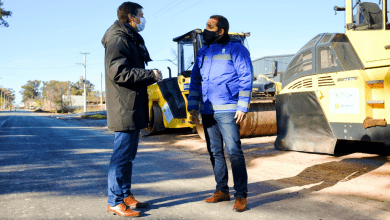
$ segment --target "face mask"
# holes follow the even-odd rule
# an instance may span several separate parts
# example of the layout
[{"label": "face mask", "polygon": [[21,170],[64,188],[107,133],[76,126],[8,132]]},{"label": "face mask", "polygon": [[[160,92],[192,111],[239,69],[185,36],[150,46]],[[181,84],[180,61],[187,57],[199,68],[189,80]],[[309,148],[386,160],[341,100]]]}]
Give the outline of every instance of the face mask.
[{"label": "face mask", "polygon": [[203,33],[203,37],[204,41],[208,44],[215,42],[218,37],[219,37],[218,32],[219,31],[209,31],[206,29],[204,29]]},{"label": "face mask", "polygon": [[145,29],[146,19],[143,17],[139,18],[140,20],[140,24],[136,24],[137,26],[138,32],[140,32],[144,30]]}]

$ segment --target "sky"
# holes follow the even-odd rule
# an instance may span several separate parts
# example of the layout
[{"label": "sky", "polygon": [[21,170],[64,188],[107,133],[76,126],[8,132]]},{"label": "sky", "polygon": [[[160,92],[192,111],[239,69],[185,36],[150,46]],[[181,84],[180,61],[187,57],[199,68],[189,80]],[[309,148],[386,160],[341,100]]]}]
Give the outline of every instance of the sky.
[{"label": "sky", "polygon": [[[0,88],[12,88],[15,92],[17,105],[22,101],[21,88],[29,80],[35,80],[48,81],[53,80],[77,82],[84,74],[84,66],[79,64],[84,63],[84,53],[90,53],[86,55],[86,78],[92,82],[97,90],[101,90],[101,76],[103,72],[103,92],[104,90],[104,49],[101,43],[101,39],[106,31],[117,19],[117,8],[125,1],[116,0],[2,0],[3,4],[2,8],[12,12],[12,16],[3,19],[9,23],[9,27],[0,26]],[[291,54],[295,54],[302,46],[319,33],[344,33],[345,13],[340,11],[335,16],[334,6],[345,6],[345,0],[329,0],[325,1],[309,0],[282,1],[241,0],[237,1],[229,0],[142,0],[136,2],[143,6],[143,10],[146,21],[146,29],[140,33],[144,39],[152,60],[146,68],[151,69],[156,68],[162,71],[164,79],[168,77],[168,67],[172,68],[172,75],[177,76],[177,67],[166,59],[176,59],[172,51],[177,51],[177,44],[171,40],[196,28],[204,29],[210,16],[217,14],[225,16],[229,20],[231,32],[250,32],[251,36],[247,39],[252,60],[267,56]]]}]

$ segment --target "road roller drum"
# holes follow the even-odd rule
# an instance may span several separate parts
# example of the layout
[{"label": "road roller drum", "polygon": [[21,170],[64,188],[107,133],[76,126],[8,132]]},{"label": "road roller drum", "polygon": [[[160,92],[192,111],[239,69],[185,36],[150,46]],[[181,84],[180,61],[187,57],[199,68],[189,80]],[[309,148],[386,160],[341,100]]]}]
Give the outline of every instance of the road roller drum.
[{"label": "road roller drum", "polygon": [[[240,124],[240,136],[245,137],[260,136],[273,135],[277,133],[276,122],[276,116],[275,105],[274,101],[270,100],[259,101],[251,102],[249,110],[244,120]],[[202,119],[197,120],[196,127],[197,132],[202,139],[205,139],[204,128],[203,130]]]}]

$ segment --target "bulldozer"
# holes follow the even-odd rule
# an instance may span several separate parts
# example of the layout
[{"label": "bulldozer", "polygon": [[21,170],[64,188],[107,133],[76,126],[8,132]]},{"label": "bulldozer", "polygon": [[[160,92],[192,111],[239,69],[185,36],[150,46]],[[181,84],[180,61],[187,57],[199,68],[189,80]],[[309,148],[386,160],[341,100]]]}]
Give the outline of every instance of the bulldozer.
[{"label": "bulldozer", "polygon": [[334,7],[335,12],[345,11],[345,33],[321,33],[314,37],[297,52],[289,64],[282,79],[282,89],[276,97],[277,137],[275,143],[275,149],[330,154],[334,154],[336,145],[350,141],[365,142],[388,143],[390,139],[390,127],[387,122],[390,118],[390,24],[388,18],[389,11],[387,0],[363,1],[346,0],[343,7]]},{"label": "bulldozer", "polygon": [[[169,77],[148,87],[149,105],[149,123],[147,128],[140,131],[144,135],[150,135],[168,128],[191,128],[197,132],[202,139],[205,139],[201,116],[194,120],[187,109],[191,70],[196,58],[197,53],[204,44],[202,29],[195,29],[172,40],[178,44],[177,56],[178,72],[177,77],[173,77],[169,68]],[[240,125],[240,133],[241,137],[245,137],[276,134],[275,94],[281,86],[281,83],[273,80],[265,76],[257,76],[253,84],[252,101],[251,100],[249,111],[245,119]],[[230,41],[239,41],[248,48],[246,37],[250,37],[250,33],[239,33],[229,32]]]}]

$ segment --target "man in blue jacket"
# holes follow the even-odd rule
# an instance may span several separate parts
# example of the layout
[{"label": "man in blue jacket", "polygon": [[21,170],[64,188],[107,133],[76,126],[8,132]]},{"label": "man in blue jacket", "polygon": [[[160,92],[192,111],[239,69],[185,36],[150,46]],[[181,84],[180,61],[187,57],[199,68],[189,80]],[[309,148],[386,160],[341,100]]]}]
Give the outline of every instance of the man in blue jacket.
[{"label": "man in blue jacket", "polygon": [[241,147],[239,124],[243,121],[248,110],[251,97],[252,85],[253,80],[252,67],[249,51],[244,47],[240,41],[231,42],[228,34],[229,28],[228,20],[224,17],[219,15],[215,15],[210,17],[206,25],[203,35],[206,46],[202,47],[198,52],[191,75],[191,79],[188,108],[193,117],[197,117],[199,110],[202,115],[202,119],[208,151],[215,175],[216,184],[216,191],[212,197],[206,199],[205,201],[212,203],[230,200],[230,196],[228,184],[228,172],[224,155],[223,143],[224,143],[231,162],[234,184],[236,202],[233,208],[236,211],[245,211],[247,202],[247,173],[244,156]]}]

